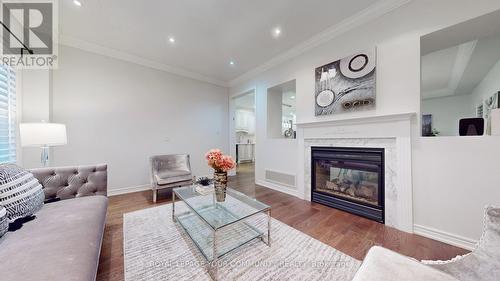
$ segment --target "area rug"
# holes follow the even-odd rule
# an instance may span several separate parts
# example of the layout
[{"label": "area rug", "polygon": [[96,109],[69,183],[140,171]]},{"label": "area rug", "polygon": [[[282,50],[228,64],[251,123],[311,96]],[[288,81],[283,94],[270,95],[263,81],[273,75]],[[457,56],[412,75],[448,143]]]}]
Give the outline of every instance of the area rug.
[{"label": "area rug", "polygon": [[[217,280],[351,280],[360,265],[359,261],[272,218],[271,225],[271,248],[257,238],[222,257],[218,260]],[[124,214],[123,232],[124,236],[124,257],[125,281],[160,280],[213,280],[208,272],[205,259],[181,227],[172,221],[171,214],[172,204],[161,206]],[[186,208],[182,203],[176,203],[175,207],[176,211]]]}]

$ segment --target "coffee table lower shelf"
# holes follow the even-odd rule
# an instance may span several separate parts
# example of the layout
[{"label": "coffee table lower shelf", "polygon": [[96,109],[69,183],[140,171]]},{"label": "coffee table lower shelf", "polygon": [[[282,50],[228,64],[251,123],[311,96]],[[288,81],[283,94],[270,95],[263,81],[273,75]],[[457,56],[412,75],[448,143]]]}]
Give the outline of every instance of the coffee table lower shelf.
[{"label": "coffee table lower shelf", "polygon": [[[190,212],[179,214],[175,214],[176,221],[180,224],[203,255],[207,261],[211,262],[257,238],[263,238],[264,233],[260,231],[248,223],[242,221],[229,225],[217,230],[214,230],[206,225],[206,223],[198,216]],[[216,252],[215,259],[214,258],[214,251]],[[216,240],[214,244],[214,239]]]}]

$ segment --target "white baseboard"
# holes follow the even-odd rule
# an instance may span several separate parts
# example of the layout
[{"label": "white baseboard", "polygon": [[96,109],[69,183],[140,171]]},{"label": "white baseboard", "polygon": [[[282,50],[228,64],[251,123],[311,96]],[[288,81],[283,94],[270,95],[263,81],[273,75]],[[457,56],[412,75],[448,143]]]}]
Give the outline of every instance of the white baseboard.
[{"label": "white baseboard", "polygon": [[108,189],[108,196],[113,196],[125,194],[130,193],[143,191],[147,190],[151,190],[151,186],[150,184],[147,184],[143,185],[137,186],[118,188],[114,188]]},{"label": "white baseboard", "polygon": [[279,184],[273,183],[266,181],[260,180],[256,180],[256,184],[281,192],[297,197],[301,199],[304,199],[301,193],[296,190],[289,187],[284,186]]},{"label": "white baseboard", "polygon": [[424,226],[415,224],[414,227],[414,233],[435,240],[448,244],[462,248],[468,250],[473,250],[477,242],[477,241],[472,239],[461,236],[443,231],[429,227]]}]

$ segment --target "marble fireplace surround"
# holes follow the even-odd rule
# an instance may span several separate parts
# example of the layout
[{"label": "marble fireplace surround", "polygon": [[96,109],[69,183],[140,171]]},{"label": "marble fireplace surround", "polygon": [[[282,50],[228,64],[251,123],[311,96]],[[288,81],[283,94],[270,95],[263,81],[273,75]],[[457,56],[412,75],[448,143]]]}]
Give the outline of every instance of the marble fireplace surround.
[{"label": "marble fireplace surround", "polygon": [[311,201],[311,146],[337,147],[385,148],[385,224],[406,232],[413,233],[412,167],[411,158],[411,126],[415,113],[398,114],[340,120],[297,124],[297,135],[299,146],[298,164],[299,163],[297,179],[298,187],[304,189],[298,191],[305,200]]}]

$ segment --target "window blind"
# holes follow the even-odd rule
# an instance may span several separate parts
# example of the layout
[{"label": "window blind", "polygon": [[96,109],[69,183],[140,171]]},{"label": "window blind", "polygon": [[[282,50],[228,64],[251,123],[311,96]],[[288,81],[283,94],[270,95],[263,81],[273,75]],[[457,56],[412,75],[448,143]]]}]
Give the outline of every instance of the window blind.
[{"label": "window blind", "polygon": [[0,163],[15,162],[16,160],[16,73],[10,68],[0,64]]}]

